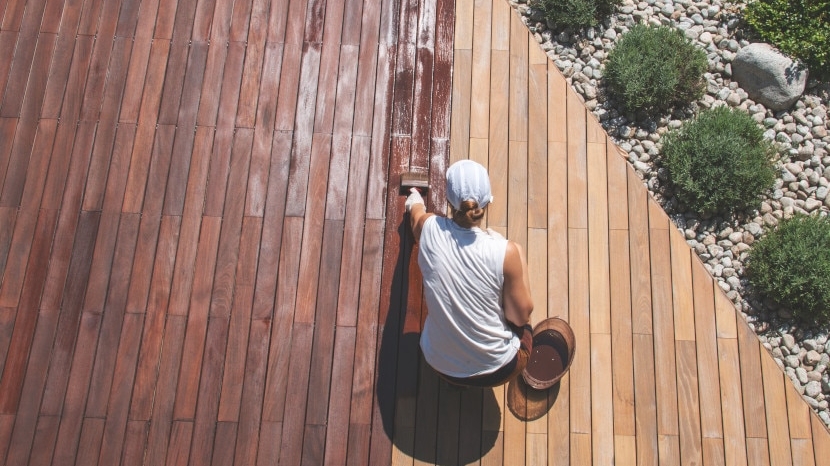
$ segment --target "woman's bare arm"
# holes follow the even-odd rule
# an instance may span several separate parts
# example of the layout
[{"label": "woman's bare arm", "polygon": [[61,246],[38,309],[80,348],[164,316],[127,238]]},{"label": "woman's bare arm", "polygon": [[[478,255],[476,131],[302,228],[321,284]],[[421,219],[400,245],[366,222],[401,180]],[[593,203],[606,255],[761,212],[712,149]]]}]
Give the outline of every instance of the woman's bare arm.
[{"label": "woman's bare arm", "polygon": [[505,256],[503,269],[504,277],[503,301],[505,317],[508,321],[520,327],[529,323],[530,317],[534,306],[530,293],[529,280],[527,266],[521,246],[509,240]]}]

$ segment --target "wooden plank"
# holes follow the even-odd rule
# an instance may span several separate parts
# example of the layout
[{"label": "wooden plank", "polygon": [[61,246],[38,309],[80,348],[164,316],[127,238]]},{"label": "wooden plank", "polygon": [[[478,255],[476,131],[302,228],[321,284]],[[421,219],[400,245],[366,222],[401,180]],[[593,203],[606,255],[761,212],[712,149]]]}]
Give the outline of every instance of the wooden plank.
[{"label": "wooden plank", "polygon": [[507,238],[517,243],[526,249],[527,245],[528,211],[528,167],[527,163],[528,151],[527,141],[509,141],[508,159],[509,173],[507,205],[508,213]]},{"label": "wooden plank", "polygon": [[25,275],[33,242],[33,238],[38,216],[34,211],[26,210],[18,214],[11,237],[9,253],[6,259],[6,270],[14,271],[18,273],[11,273],[6,275],[0,287],[0,306],[7,307],[17,307],[24,284]]},{"label": "wooden plank", "polygon": [[572,433],[570,439],[571,443],[570,450],[572,464],[590,464],[592,460],[591,456],[592,450],[591,444],[592,440],[589,434],[577,433]]},{"label": "wooden plank", "polygon": [[828,458],[830,454],[830,433],[826,427],[817,415],[812,414],[810,417],[811,419],[811,424],[813,445],[816,459],[823,458]]},{"label": "wooden plank", "polygon": [[700,376],[697,371],[698,367],[695,343],[687,340],[677,341],[676,353],[677,363],[678,407],[678,414],[680,437],[680,449],[683,464],[701,464],[703,460],[702,455],[702,446],[700,410],[700,400],[698,390]]},{"label": "wooden plank", "polygon": [[[82,89],[86,80],[87,74],[92,53],[93,37],[58,34],[55,55],[50,70],[50,76],[46,85],[43,107],[41,114],[41,118],[58,118],[62,112],[61,104],[67,100],[67,108],[74,110],[66,113],[69,120],[73,121],[77,119],[83,94],[79,92],[72,92],[73,89]],[[71,17],[66,19],[71,22]],[[69,89],[69,93],[64,92]]]},{"label": "wooden plank", "polygon": [[548,204],[548,176],[547,158],[548,154],[546,129],[547,125],[547,72],[546,65],[531,65],[529,72],[528,89],[529,100],[528,109],[529,128],[528,133],[528,188],[528,226],[535,228],[543,228],[547,226]]},{"label": "wooden plank", "polygon": [[33,464],[46,464],[52,458],[55,439],[57,435],[60,418],[56,416],[48,416],[42,415],[38,417],[37,428],[32,446],[32,452],[28,459]]},{"label": "wooden plank", "polygon": [[189,451],[191,442],[193,423],[189,421],[174,421],[171,435],[170,436],[170,447],[167,453],[165,464],[176,466],[183,466],[189,463]]},{"label": "wooden plank", "polygon": [[[461,389],[442,381],[439,386],[438,403],[436,456],[436,464],[458,463],[459,447],[459,437],[461,393]],[[514,445],[525,446],[525,427],[523,423],[514,417],[508,415],[505,419],[505,436],[506,442],[515,441]],[[505,461],[512,464],[524,464],[524,448],[517,448],[512,451],[506,452]]]},{"label": "wooden plank", "polygon": [[[761,361],[761,352],[767,353],[761,346],[757,335],[742,321],[737,327],[741,373],[741,383],[744,393],[750,393],[757,392],[763,385]],[[766,438],[767,434],[765,404],[762,396],[743,396],[744,419],[747,437]],[[721,293],[718,288],[717,293]]]},{"label": "wooden plank", "polygon": [[532,228],[528,230],[527,262],[530,285],[530,290],[534,305],[534,311],[531,316],[531,320],[533,325],[549,317],[549,311],[547,307],[548,299],[548,288],[547,231],[543,229]]},{"label": "wooden plank", "polygon": [[[590,301],[588,259],[588,231],[583,229],[569,229],[569,246],[568,263],[569,283],[569,323],[574,332],[576,343],[576,353],[586,356],[574,359],[569,373],[570,387],[570,429],[572,433],[590,434],[592,429],[591,422],[591,394],[590,341],[590,330],[589,305]],[[572,455],[572,461],[578,458]]]},{"label": "wooden plank", "polygon": [[[48,76],[49,67],[56,43],[56,34],[44,34],[30,35],[23,33],[22,36],[28,39],[21,42],[15,53],[11,66],[3,99],[0,105],[0,117],[21,117],[27,121],[31,121],[37,118],[42,108]],[[33,3],[32,7],[38,8]]]},{"label": "wooden plank", "polygon": [[632,329],[635,334],[653,334],[652,321],[652,298],[650,274],[650,253],[648,211],[647,207],[648,193],[642,189],[641,182],[633,170],[628,168],[628,194],[629,218],[632,301]]},{"label": "wooden plank", "polygon": [[97,464],[113,464],[120,460],[123,447],[129,408],[129,402],[133,384],[136,364],[138,357],[140,342],[140,336],[142,332],[143,315],[137,314],[126,314],[119,344],[111,392],[110,391],[106,423],[102,439],[101,452]]},{"label": "wooden plank", "polygon": [[267,79],[267,75],[263,76],[264,56],[266,46],[265,42],[268,31],[266,25],[268,11],[268,3],[262,0],[258,0],[252,5],[249,20],[251,25],[247,30],[247,42],[245,62],[240,93],[240,101],[235,125],[242,127],[253,127],[257,116],[258,108],[257,104],[260,96],[267,99],[268,95],[260,92],[260,83],[263,78]]},{"label": "wooden plank", "polygon": [[149,423],[142,421],[134,421],[130,420],[127,424],[122,464],[125,466],[138,466],[143,464],[146,443],[148,432]]},{"label": "wooden plank", "polygon": [[588,222],[589,259],[590,293],[590,328],[592,334],[599,333],[610,334],[611,330],[609,250],[609,223],[606,151],[605,144],[587,143],[586,155],[588,174],[587,178]]},{"label": "wooden plank", "polygon": [[658,451],[660,462],[667,464],[680,464],[681,460],[680,454],[680,442],[677,435],[658,435]]},{"label": "wooden plank", "polygon": [[[660,382],[656,384],[658,424],[658,435],[679,435],[678,420],[675,349],[672,296],[671,292],[672,282],[669,231],[666,229],[650,227],[651,265],[654,335],[655,379]],[[649,214],[650,224],[654,224],[654,216]]]},{"label": "wooden plank", "polygon": [[[605,143],[608,137],[595,115],[591,112],[586,112],[586,120],[587,142],[592,143]],[[579,100],[582,100],[581,95]]]},{"label": "wooden plank", "polygon": [[634,378],[636,399],[635,408],[636,421],[635,425],[637,458],[637,465],[656,465],[658,461],[658,446],[657,407],[655,381],[653,336],[649,334],[643,334],[633,333]]},{"label": "wooden plank", "polygon": [[[158,367],[158,374],[156,387],[157,393],[152,406],[152,420],[148,433],[145,463],[161,464],[167,455],[171,434],[176,387],[181,360],[187,322],[186,317],[178,315],[169,315],[164,331],[165,344],[162,349],[161,356]],[[130,415],[130,418],[138,417],[138,412]]]},{"label": "wooden plank", "polygon": [[769,445],[766,438],[747,438],[746,441],[747,456],[748,464],[755,465],[766,466],[770,465]]},{"label": "wooden plank", "polygon": [[233,14],[230,20],[229,40],[235,42],[244,42],[249,36],[250,20],[252,5],[252,0],[243,0],[242,2],[234,1]]},{"label": "wooden plank", "polygon": [[[146,79],[153,79],[155,83],[160,78],[157,76],[147,76],[146,74],[150,60],[152,47],[154,43],[151,37],[138,37],[133,40],[130,58],[124,85],[123,94],[122,98],[119,103],[120,107],[119,121],[126,123],[137,123],[141,104],[143,96],[143,89]],[[163,43],[166,41],[159,41]]]},{"label": "wooden plank", "polygon": [[356,332],[354,327],[342,326],[337,326],[335,333],[333,365],[330,386],[338,388],[329,391],[329,406],[327,418],[327,431],[324,456],[326,464],[331,465],[345,464],[347,455],[348,435],[348,425],[353,377],[355,343]]},{"label": "wooden plank", "polygon": [[12,395],[17,397],[11,403],[7,401],[12,390],[1,390],[3,404],[2,409],[3,414],[17,413],[6,458],[7,464],[23,464],[27,463],[35,434],[37,415],[42,397],[42,390],[47,374],[49,356],[53,343],[58,320],[58,311],[46,311],[39,314],[31,346],[30,356],[32,363],[26,368],[25,377],[21,375],[14,381],[21,383],[23,389]]},{"label": "wooden plank", "polygon": [[102,315],[93,313],[83,313],[81,320],[78,338],[78,344],[73,359],[65,400],[63,400],[63,409],[58,418],[59,422],[59,429],[56,429],[56,440],[52,461],[56,463],[68,464],[75,461],[79,442],[90,379],[93,367],[93,360],[99,337],[99,332],[102,322]]},{"label": "wooden plank", "polygon": [[[0,30],[0,56],[7,57],[13,57],[19,35],[16,31]],[[13,63],[13,59],[9,59],[0,64],[0,89],[6,89],[9,77],[9,71]],[[2,174],[2,170],[0,170],[0,174]]]},{"label": "wooden plank", "polygon": [[[108,293],[101,311],[105,309],[94,366],[89,387],[86,416],[102,417],[106,415],[108,395],[110,393],[117,349],[122,327],[127,298],[132,261],[134,256],[140,219],[138,215],[123,215],[119,223],[108,284]],[[96,270],[94,258],[92,270]],[[106,227],[99,232],[106,231]]]},{"label": "wooden plank", "polygon": [[137,366],[131,404],[131,419],[142,420],[149,420],[156,392],[158,364],[163,347],[163,338],[171,287],[175,254],[179,238],[180,218],[164,216],[161,221],[158,246],[156,251],[146,310],[141,349]]},{"label": "wooden plank", "polygon": [[[508,130],[509,89],[510,85],[509,64],[509,54],[505,51],[492,51],[489,90],[490,97],[488,141],[489,157],[487,166],[491,181],[491,186],[494,198],[494,202],[488,206],[487,220],[489,227],[506,227],[508,223],[508,155],[509,151]],[[457,154],[451,150],[451,161],[464,156],[463,152]],[[454,120],[451,124],[454,139],[456,126]],[[453,108],[453,115],[457,112]]]},{"label": "wooden plank", "polygon": [[101,418],[97,418],[85,417],[83,422],[78,449],[78,454],[75,460],[77,464],[83,464],[93,466],[97,465],[98,460],[101,448],[101,443],[105,426],[105,419]]},{"label": "wooden plank", "polygon": [[178,384],[176,390],[176,400],[174,410],[174,419],[192,419],[195,414],[199,380],[204,353],[205,341],[208,323],[209,304],[210,292],[213,281],[216,264],[216,253],[218,246],[221,219],[204,217],[202,223],[199,241],[199,248],[196,259],[195,273],[183,353]]},{"label": "wooden plank", "polygon": [[568,192],[567,184],[558,182],[561,177],[561,168],[567,166],[567,155],[566,144],[559,142],[549,142],[548,147],[548,165],[547,169],[548,201],[549,206],[547,223],[548,235],[548,288],[555,291],[548,293],[548,315],[558,315],[564,319],[568,319],[568,294],[561,291],[569,288],[568,273],[562,273],[562,265],[568,263],[567,197]]},{"label": "wooden plank", "polygon": [[282,422],[286,401],[287,379],[292,343],[292,334],[293,318],[298,276],[297,272],[300,258],[300,249],[303,225],[302,218],[285,218],[278,275],[279,279],[277,286],[271,338],[272,344],[269,351],[268,366],[263,413],[263,421]]},{"label": "wooden plank", "polygon": [[[490,26],[492,19],[492,2],[476,1],[474,5],[472,28],[471,95],[475,95],[477,99],[471,99],[470,124],[470,137],[487,138],[489,131],[490,92],[491,56],[490,48],[492,30]],[[460,33],[466,27],[466,23],[462,23],[458,5],[456,5],[457,21],[461,30],[455,29],[456,34]],[[467,6],[463,2],[460,6]]]},{"label": "wooden plank", "polygon": [[691,252],[682,235],[674,228],[670,228],[670,240],[672,295],[672,301],[674,308],[674,327],[675,339],[679,341],[695,341],[695,322],[691,262]]},{"label": "wooden plank", "polygon": [[724,446],[722,438],[709,438],[703,437],[702,441],[703,463],[704,466],[725,466]]},{"label": "wooden plank", "polygon": [[285,405],[281,444],[283,447],[280,452],[280,463],[293,464],[299,464],[302,453],[302,437],[308,398],[309,367],[311,356],[311,347],[314,331],[313,324],[298,322],[293,325],[290,362],[288,366],[286,399],[291,401]]},{"label": "wooden plank", "polygon": [[508,133],[510,141],[528,141],[528,47],[529,35],[518,14],[511,14],[509,54],[510,58],[510,85],[508,111]]},{"label": "wooden plank", "polygon": [[614,447],[615,461],[624,464],[636,464],[637,459],[636,450],[636,437],[632,436],[615,435]]},{"label": "wooden plank", "polygon": [[610,301],[611,325],[611,356],[612,370],[614,434],[618,437],[634,438],[636,432],[633,342],[631,315],[631,294],[630,285],[631,281],[629,251],[629,238],[626,230],[611,230],[609,234]]},{"label": "wooden plank", "polygon": [[[261,437],[266,441],[261,441],[260,432],[261,428],[262,404],[264,398],[265,380],[266,375],[270,328],[270,320],[261,319],[252,321],[250,325],[250,336],[248,340],[247,360],[245,364],[245,374],[237,433],[237,447],[235,453],[235,463],[240,464],[255,464],[258,448],[265,449],[268,444],[275,443],[275,437]],[[220,399],[220,413],[222,408]],[[265,431],[264,424],[261,431]]]},{"label": "wooden plank", "polygon": [[[812,435],[810,421],[810,407],[802,398],[793,385],[788,381],[784,384],[789,425],[790,436],[794,443],[796,439],[812,439]],[[812,445],[810,445],[810,451],[813,451]]]},{"label": "wooden plank", "polygon": [[[712,279],[700,260],[692,258],[692,274],[695,320],[695,336],[698,368],[697,366],[699,384],[701,433],[704,440],[704,460],[706,460],[706,438],[717,439],[723,437],[723,423],[721,415],[719,376],[715,369],[718,364],[718,345],[716,335],[716,330],[713,288],[714,284]],[[722,453],[723,447],[722,440],[719,444]]]},{"label": "wooden plank", "polygon": [[[218,414],[222,378],[221,374],[224,367],[224,358],[228,339],[229,319],[224,316],[211,316],[208,322],[198,390],[198,399],[194,419],[194,426],[191,441],[190,461],[194,464],[210,464],[213,457],[216,438],[235,438],[235,423],[216,422]],[[219,429],[220,425],[233,426],[234,432],[223,434]],[[230,458],[234,457],[231,447],[224,450],[230,450]]]},{"label": "wooden plank", "polygon": [[607,186],[608,210],[609,216],[608,221],[609,225],[609,229],[614,230],[618,229],[625,230],[629,229],[627,164],[624,158],[620,156],[618,147],[610,141],[606,141]]},{"label": "wooden plank", "polygon": [[[813,447],[811,439],[793,439],[792,441],[793,464],[808,466],[812,466],[816,465],[816,460],[813,455]],[[818,460],[823,462],[824,458]]]},{"label": "wooden plank", "polygon": [[767,428],[769,445],[770,463],[774,465],[792,464],[792,453],[785,386],[788,382],[770,354],[764,352],[761,356],[761,364],[763,379],[764,399],[767,417]]},{"label": "wooden plank", "polygon": [[718,332],[717,334],[718,338],[726,338],[733,339],[737,338],[737,330],[736,311],[734,306],[722,291],[715,289],[715,307],[717,328]]},{"label": "wooden plank", "polygon": [[718,350],[721,400],[723,423],[724,451],[727,464],[747,464],[747,439],[745,434],[744,419],[741,397],[738,343],[736,339],[718,338]]},{"label": "wooden plank", "polygon": [[568,205],[568,228],[588,228],[588,171],[585,110],[575,93],[569,89],[567,96],[567,128],[568,140],[567,145],[568,161],[567,165]]},{"label": "wooden plank", "polygon": [[8,180],[3,184],[3,190],[0,196],[0,205],[12,207],[19,206],[24,209],[29,208],[39,208],[42,198],[53,145],[57,129],[56,120],[41,119],[37,126],[37,134],[35,138],[31,156],[24,168],[25,172],[17,173],[13,164],[9,177],[23,176],[19,178]]},{"label": "wooden plank", "polygon": [[[453,69],[452,108],[450,114],[451,142],[451,162],[467,158],[470,151],[469,146],[469,138],[471,134],[470,114],[471,110],[470,106],[472,89],[472,53],[467,50],[455,50]],[[504,144],[505,150],[507,145],[507,131],[504,127]],[[505,93],[502,101],[507,109],[507,98]],[[494,72],[495,76],[491,75],[491,79],[499,79],[499,75]],[[507,80],[502,80],[506,91]],[[491,114],[493,109],[493,103],[491,103]],[[499,183],[493,183],[495,188]],[[495,94],[491,90],[491,95]],[[491,129],[493,128],[491,119]]]},{"label": "wooden plank", "polygon": [[612,368],[612,342],[611,335],[602,333],[592,333],[590,345],[591,370],[592,374],[591,397],[592,431],[591,435],[592,449],[592,458],[595,463],[609,464],[614,462],[614,396],[612,392],[612,384],[601,382],[609,373],[613,373]]}]

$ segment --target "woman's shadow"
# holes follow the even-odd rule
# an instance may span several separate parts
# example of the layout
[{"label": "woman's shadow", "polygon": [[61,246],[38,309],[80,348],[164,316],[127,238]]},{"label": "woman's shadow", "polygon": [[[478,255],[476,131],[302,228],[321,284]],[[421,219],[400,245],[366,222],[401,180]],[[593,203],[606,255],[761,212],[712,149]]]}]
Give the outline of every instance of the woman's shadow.
[{"label": "woman's shadow", "polygon": [[420,332],[427,309],[421,295],[421,276],[417,264],[417,247],[414,243],[406,216],[398,227],[400,246],[395,268],[389,308],[381,329],[382,335],[379,349],[376,396],[385,432],[399,451],[421,461],[437,464],[466,464],[478,460],[491,450],[498,440],[502,414],[493,389],[460,388],[446,382],[424,361],[419,348]]}]

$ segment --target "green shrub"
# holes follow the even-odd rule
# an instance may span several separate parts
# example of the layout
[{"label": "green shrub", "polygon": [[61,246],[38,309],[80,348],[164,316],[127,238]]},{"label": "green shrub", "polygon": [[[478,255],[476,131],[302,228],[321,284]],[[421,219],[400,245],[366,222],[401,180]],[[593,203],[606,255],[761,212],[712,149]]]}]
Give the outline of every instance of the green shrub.
[{"label": "green shrub", "polygon": [[622,0],[531,0],[528,5],[541,11],[550,27],[557,29],[563,29],[568,28],[579,29],[598,25],[602,20],[611,15],[615,8]]},{"label": "green shrub", "polygon": [[664,162],[678,198],[690,208],[702,214],[733,211],[755,206],[760,200],[759,195],[773,186],[776,176],[773,166],[774,147],[763,136],[762,131],[747,113],[722,106],[703,111],[694,119],[686,121],[679,129],[667,133],[663,140]]},{"label": "green shrub", "polygon": [[784,53],[805,64],[813,75],[821,79],[830,79],[830,0],[754,0],[749,3],[744,11],[745,20],[763,40],[774,45]]},{"label": "green shrub", "polygon": [[609,93],[614,97],[629,111],[663,112],[675,106],[686,105],[701,97],[705,89],[705,81],[702,77],[708,66],[705,52],[696,46],[680,30],[664,27],[651,28],[644,25],[636,25],[623,35],[612,51],[608,55],[604,73]]},{"label": "green shrub", "polygon": [[803,323],[814,325],[826,325],[830,316],[830,218],[813,216],[800,215],[781,222],[776,229],[767,234],[754,244],[749,253],[747,264],[747,276],[754,289],[762,296],[791,310],[795,319]]}]

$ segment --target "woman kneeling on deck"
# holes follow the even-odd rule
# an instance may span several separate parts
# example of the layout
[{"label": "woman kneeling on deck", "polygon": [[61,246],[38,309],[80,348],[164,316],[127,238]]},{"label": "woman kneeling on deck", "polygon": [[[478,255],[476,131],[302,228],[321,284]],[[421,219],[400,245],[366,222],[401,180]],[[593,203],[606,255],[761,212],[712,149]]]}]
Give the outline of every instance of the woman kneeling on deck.
[{"label": "woman kneeling on deck", "polygon": [[532,347],[532,330],[529,319],[534,306],[529,292],[527,267],[521,247],[492,230],[479,228],[486,209],[492,198],[488,174],[483,166],[470,160],[463,160],[451,165],[447,172],[447,199],[451,206],[451,219],[427,213],[423,198],[413,187],[406,203],[415,240],[421,244],[418,261],[422,274],[428,313],[420,339],[420,345],[426,361],[440,374],[451,383],[464,386],[491,387],[503,384],[520,374],[527,364]]}]

